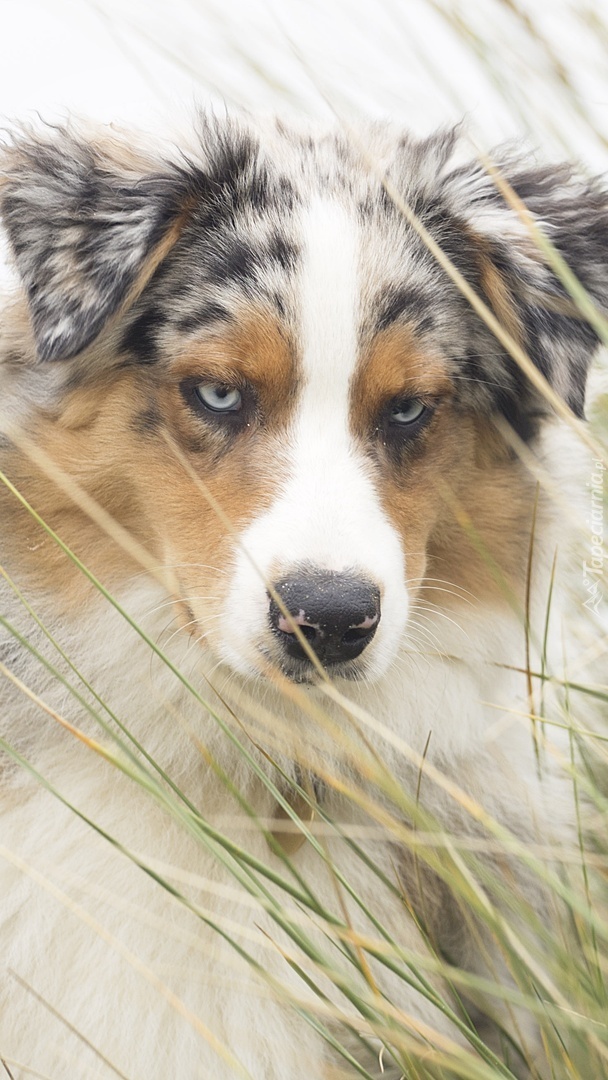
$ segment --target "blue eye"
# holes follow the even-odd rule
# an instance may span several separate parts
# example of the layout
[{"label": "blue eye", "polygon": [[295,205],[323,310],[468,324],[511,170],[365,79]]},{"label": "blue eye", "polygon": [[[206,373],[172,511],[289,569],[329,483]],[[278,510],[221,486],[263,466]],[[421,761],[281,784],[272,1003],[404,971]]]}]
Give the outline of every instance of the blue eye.
[{"label": "blue eye", "polygon": [[427,406],[421,401],[415,398],[410,400],[395,403],[390,410],[389,418],[389,422],[393,424],[406,426],[412,424],[421,419],[427,411]]},{"label": "blue eye", "polygon": [[231,413],[238,412],[242,406],[242,395],[239,389],[220,383],[206,382],[195,386],[195,393],[204,406],[211,411],[218,413]]}]

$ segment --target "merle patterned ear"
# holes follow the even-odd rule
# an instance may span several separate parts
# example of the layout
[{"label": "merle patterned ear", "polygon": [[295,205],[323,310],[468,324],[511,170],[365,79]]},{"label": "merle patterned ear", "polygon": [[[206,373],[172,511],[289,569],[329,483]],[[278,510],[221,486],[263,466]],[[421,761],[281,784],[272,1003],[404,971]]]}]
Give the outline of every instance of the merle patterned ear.
[{"label": "merle patterned ear", "polygon": [[52,133],[19,135],[3,154],[0,193],[0,209],[16,265],[26,289],[39,356],[43,361],[73,358],[95,339],[109,317],[117,310],[146,260],[178,215],[185,188],[178,172],[133,155],[113,139],[93,144],[78,138],[68,129],[52,129]]},{"label": "merle patterned ear", "polygon": [[[465,221],[472,237],[478,239],[482,271],[482,288],[502,322],[518,336],[531,359],[578,417],[584,414],[585,385],[590,361],[599,343],[596,333],[575,307],[562,283],[549,267],[520,217],[498,190],[495,182],[479,164],[473,163],[446,174],[443,184],[453,212]],[[608,312],[608,193],[598,181],[585,180],[569,166],[531,167],[524,160],[498,154],[495,159],[500,173],[530,211],[538,227],[552,243],[595,302],[600,312]],[[519,372],[515,381],[522,387]]]}]

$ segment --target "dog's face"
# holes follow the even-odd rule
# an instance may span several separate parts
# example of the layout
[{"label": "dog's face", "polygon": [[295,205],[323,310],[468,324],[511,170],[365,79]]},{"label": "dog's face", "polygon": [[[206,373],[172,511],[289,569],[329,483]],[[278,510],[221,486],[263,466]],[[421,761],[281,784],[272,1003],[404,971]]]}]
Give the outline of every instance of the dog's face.
[{"label": "dog's face", "polygon": [[[511,583],[523,577],[531,510],[521,469],[500,432],[506,423],[520,441],[534,438],[547,408],[390,199],[378,175],[385,171],[451,260],[579,416],[583,408],[585,374],[596,340],[540,257],[527,231],[478,164],[456,165],[453,133],[418,144],[383,130],[369,134],[371,170],[340,135],[311,140],[277,128],[262,141],[235,124],[202,124],[196,158],[173,165],[152,163],[108,144],[88,145],[67,134],[51,140],[26,138],[9,152],[2,201],[5,223],[28,296],[40,362],[66,367],[65,389],[42,409],[39,432],[47,449],[176,572],[183,622],[213,655],[245,675],[277,667],[296,681],[316,676],[308,647],[337,675],[375,679],[396,657],[424,588],[457,603],[456,593],[501,603],[495,565]],[[594,296],[601,300],[606,288],[606,198],[561,170],[529,170],[505,161],[504,172]]]}]

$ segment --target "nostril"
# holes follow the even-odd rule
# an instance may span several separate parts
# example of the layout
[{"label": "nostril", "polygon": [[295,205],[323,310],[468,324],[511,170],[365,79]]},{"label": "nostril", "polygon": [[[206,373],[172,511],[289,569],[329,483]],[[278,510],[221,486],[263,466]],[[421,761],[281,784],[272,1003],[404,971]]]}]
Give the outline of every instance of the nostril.
[{"label": "nostril", "polygon": [[356,643],[357,642],[364,639],[370,635],[370,628],[365,629],[360,627],[354,627],[347,630],[342,637],[342,641],[346,644]]},{"label": "nostril", "polygon": [[310,642],[314,640],[320,628],[318,626],[307,621],[304,611],[300,610],[298,614],[290,613],[289,619],[281,613],[278,614],[277,623],[277,628],[281,633],[293,635],[294,638],[297,638],[295,627],[297,627],[300,633]]},{"label": "nostril", "polygon": [[[304,624],[297,624],[299,631],[306,640],[310,643],[314,641],[318,634],[317,628],[313,626]],[[295,631],[290,625],[279,627],[280,632],[291,635],[294,639],[298,639]],[[288,623],[286,619],[284,623]]]},{"label": "nostril", "polygon": [[372,616],[366,616],[364,620],[357,625],[349,627],[343,635],[341,640],[346,644],[354,644],[367,638],[371,638],[375,632],[379,618],[379,613]]}]

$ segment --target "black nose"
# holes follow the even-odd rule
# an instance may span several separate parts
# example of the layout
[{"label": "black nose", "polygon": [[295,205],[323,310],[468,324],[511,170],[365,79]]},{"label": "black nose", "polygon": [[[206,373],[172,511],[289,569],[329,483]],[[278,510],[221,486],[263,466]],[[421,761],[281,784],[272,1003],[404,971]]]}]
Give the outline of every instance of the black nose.
[{"label": "black nose", "polygon": [[[273,589],[323,665],[329,665],[352,660],[360,655],[373,638],[380,619],[380,593],[376,586],[358,577],[338,573],[309,571],[290,578],[279,580]],[[271,626],[286,656],[311,663],[291,625],[275,600],[270,598],[269,614]]]}]

